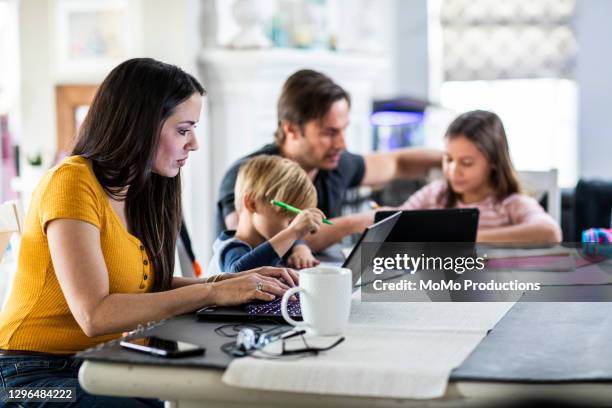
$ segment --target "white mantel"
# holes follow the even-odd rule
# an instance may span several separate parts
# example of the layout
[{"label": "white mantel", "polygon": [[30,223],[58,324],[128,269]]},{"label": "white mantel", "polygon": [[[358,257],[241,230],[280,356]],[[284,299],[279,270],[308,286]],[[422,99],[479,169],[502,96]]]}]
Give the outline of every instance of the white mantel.
[{"label": "white mantel", "polygon": [[[334,52],[319,50],[278,49],[258,50],[233,50],[214,48],[206,48],[201,51],[199,58],[200,75],[207,90],[207,128],[200,137],[200,145],[205,144],[209,152],[208,159],[194,162],[194,184],[201,177],[208,181],[199,186],[208,188],[194,188],[194,203],[215,203],[221,178],[231,163],[241,157],[272,141],[277,122],[276,105],[282,86],[287,77],[299,69],[310,68],[323,72],[346,89],[351,95],[351,123],[347,133],[347,145],[351,151],[364,153],[371,149],[371,130],[369,120],[372,104],[372,95],[377,82],[388,75],[389,64],[387,58],[378,55]],[[215,205],[201,205],[202,209],[209,208],[214,214],[204,214],[200,211],[193,211],[193,226],[196,236],[209,236],[209,245],[203,242],[198,247],[211,248],[213,236]]]}]

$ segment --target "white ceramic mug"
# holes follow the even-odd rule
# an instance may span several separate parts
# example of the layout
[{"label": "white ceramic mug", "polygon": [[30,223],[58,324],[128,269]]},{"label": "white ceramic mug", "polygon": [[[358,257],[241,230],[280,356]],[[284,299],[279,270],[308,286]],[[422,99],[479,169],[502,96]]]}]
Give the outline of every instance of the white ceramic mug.
[{"label": "white ceramic mug", "polygon": [[[297,327],[304,328],[310,333],[317,335],[341,335],[348,324],[351,303],[352,281],[352,273],[350,269],[330,266],[319,266],[310,268],[299,271],[300,286],[289,289],[282,298],[281,311],[283,318],[290,324]],[[289,298],[300,291],[299,299],[303,321],[296,321],[289,316],[287,306]]]}]

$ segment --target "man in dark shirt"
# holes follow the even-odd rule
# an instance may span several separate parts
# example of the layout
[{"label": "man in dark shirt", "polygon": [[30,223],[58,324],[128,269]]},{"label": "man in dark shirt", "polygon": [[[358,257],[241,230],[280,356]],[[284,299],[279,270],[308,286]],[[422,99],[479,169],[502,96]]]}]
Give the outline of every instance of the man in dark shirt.
[{"label": "man in dark shirt", "polygon": [[340,216],[342,203],[346,189],[362,185],[371,186],[384,184],[396,179],[424,176],[430,168],[441,166],[442,155],[439,151],[416,148],[406,148],[391,152],[356,155],[346,151],[345,132],[349,124],[350,97],[347,92],[328,77],[314,70],[300,70],[289,77],[285,83],[278,104],[278,127],[275,133],[275,142],[235,162],[224,175],[220,188],[217,212],[217,231],[236,229],[237,219],[234,204],[234,187],[239,167],[246,160],[260,154],[278,155],[296,161],[310,176],[317,191],[319,208],[333,221],[333,226],[322,226],[317,233],[304,239],[312,251],[319,251],[337,242],[349,234],[362,232],[374,219],[373,212]]}]

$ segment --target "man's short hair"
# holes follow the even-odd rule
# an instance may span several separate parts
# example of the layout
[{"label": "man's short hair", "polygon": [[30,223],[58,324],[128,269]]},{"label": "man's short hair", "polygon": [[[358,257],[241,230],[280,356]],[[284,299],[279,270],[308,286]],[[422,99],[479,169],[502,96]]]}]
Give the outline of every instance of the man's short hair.
[{"label": "man's short hair", "polygon": [[251,193],[254,200],[268,203],[272,200],[277,200],[298,208],[311,208],[317,205],[317,192],[312,182],[305,171],[294,161],[274,155],[260,155],[252,158],[242,164],[239,170],[235,186],[235,207],[237,212],[241,211],[244,194]]},{"label": "man's short hair", "polygon": [[304,69],[294,73],[286,80],[279,98],[277,107],[278,125],[275,134],[275,141],[278,146],[282,145],[286,136],[282,128],[282,122],[287,121],[296,124],[302,129],[306,122],[313,120],[321,120],[328,112],[332,104],[339,100],[344,99],[350,104],[350,96],[346,91],[327,76],[314,70]]}]

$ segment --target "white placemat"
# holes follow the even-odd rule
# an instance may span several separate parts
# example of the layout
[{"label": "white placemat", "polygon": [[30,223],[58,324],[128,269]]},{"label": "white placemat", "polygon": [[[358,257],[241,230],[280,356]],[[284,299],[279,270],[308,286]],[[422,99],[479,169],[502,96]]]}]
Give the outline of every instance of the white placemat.
[{"label": "white placemat", "polygon": [[[332,350],[318,356],[291,360],[283,359],[273,360],[248,357],[235,359],[224,373],[223,380],[228,385],[258,389],[326,394],[379,397],[426,399],[444,396],[451,370],[460,365],[486,334],[506,313],[513,303],[363,303],[355,299],[352,306],[350,323],[343,343]],[[323,346],[331,344],[336,338],[307,336],[307,340],[310,346]],[[273,353],[279,348],[279,343],[270,345],[266,351]],[[288,347],[298,347],[301,339],[294,339]]]},{"label": "white placemat", "polygon": [[374,327],[399,327],[416,331],[444,331],[487,332],[501,319],[515,302],[386,302],[362,302],[357,299],[353,299],[351,309],[350,324],[368,325]]}]

